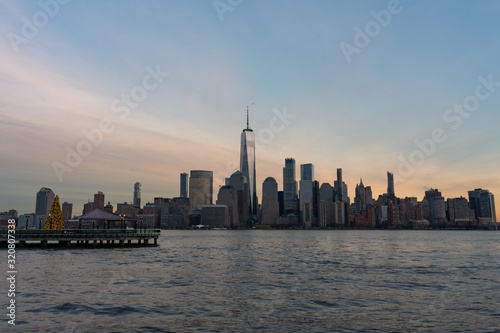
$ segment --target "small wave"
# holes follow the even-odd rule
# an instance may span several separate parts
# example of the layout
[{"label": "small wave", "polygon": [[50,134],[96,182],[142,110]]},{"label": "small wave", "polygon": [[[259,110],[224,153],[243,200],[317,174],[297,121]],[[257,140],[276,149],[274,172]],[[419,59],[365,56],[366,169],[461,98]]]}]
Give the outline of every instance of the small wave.
[{"label": "small wave", "polygon": [[111,316],[119,316],[126,315],[132,313],[134,313],[143,312],[139,309],[134,307],[128,306],[111,306],[109,307],[104,307],[99,310],[96,314],[102,315],[103,314]]},{"label": "small wave", "polygon": [[328,307],[332,307],[334,308],[339,306],[338,303],[333,303],[326,301],[321,300],[317,300],[313,302],[316,304],[322,306]]},{"label": "small wave", "polygon": [[[80,314],[84,312],[94,312],[95,310],[92,306],[84,304],[65,302],[67,303],[57,305],[50,308],[49,309],[48,311],[54,313],[63,313],[76,314]],[[45,312],[47,308],[42,308],[44,309],[40,309],[40,312]]]}]

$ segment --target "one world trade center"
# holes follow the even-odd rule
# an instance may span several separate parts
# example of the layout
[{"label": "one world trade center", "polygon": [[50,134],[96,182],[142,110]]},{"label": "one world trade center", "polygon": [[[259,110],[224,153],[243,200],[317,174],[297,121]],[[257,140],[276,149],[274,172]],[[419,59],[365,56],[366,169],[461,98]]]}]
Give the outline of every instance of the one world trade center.
[{"label": "one world trade center", "polygon": [[257,215],[257,206],[256,183],[255,151],[255,134],[252,129],[249,128],[249,112],[247,106],[247,126],[241,134],[240,166],[240,171],[247,177],[249,193],[248,194],[249,215],[255,219]]}]

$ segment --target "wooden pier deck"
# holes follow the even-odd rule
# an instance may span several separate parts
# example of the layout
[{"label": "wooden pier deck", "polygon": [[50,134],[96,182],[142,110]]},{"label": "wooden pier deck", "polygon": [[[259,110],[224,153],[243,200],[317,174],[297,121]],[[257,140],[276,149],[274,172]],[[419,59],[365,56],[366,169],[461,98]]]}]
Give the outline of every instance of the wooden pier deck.
[{"label": "wooden pier deck", "polygon": [[16,248],[29,247],[101,247],[124,246],[156,246],[158,237],[160,236],[160,229],[80,229],[58,230],[15,229],[15,233],[8,233],[8,230],[0,230],[0,248],[6,248],[8,243],[15,243]]}]

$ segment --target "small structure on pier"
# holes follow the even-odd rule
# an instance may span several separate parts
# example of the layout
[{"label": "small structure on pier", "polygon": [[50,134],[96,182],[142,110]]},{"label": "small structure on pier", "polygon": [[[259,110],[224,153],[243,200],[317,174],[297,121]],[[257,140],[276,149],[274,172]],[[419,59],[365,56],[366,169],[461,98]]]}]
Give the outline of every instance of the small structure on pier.
[{"label": "small structure on pier", "polygon": [[95,209],[90,212],[82,216],[75,219],[69,220],[66,224],[66,229],[122,229],[137,228],[137,221],[128,217],[110,213],[99,209]]}]

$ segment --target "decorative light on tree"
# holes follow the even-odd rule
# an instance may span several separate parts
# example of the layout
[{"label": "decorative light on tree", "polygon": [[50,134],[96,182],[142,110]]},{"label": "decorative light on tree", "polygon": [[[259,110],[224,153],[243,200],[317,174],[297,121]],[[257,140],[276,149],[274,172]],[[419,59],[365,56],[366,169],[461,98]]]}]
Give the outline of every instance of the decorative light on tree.
[{"label": "decorative light on tree", "polygon": [[50,230],[61,229],[65,229],[64,222],[61,209],[58,195],[56,195],[52,206],[46,221],[45,224],[44,229]]}]

